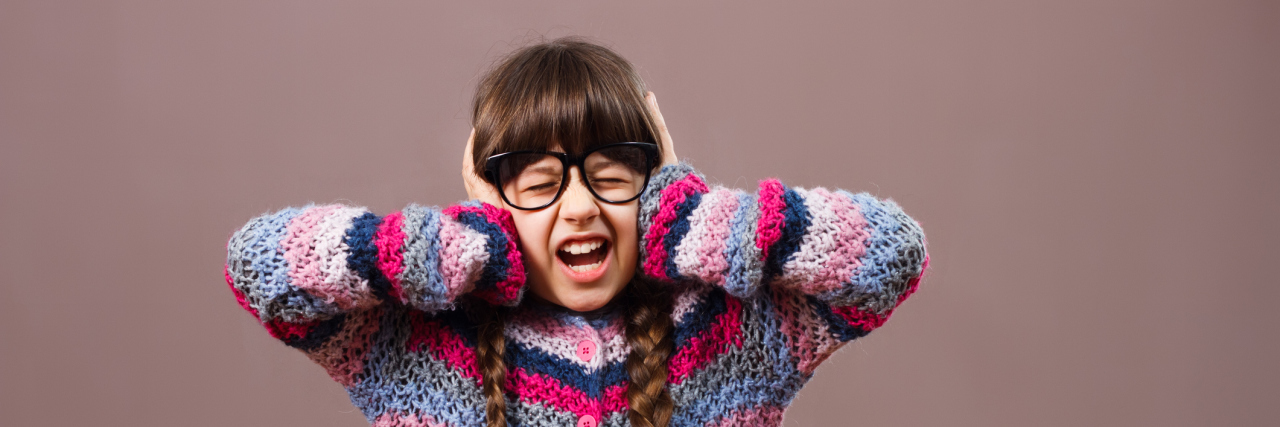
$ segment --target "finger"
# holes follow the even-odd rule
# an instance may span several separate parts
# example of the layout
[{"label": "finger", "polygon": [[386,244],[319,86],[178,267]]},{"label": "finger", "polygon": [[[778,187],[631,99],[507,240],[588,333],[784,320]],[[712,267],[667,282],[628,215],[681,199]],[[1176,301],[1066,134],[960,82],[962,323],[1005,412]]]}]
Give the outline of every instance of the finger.
[{"label": "finger", "polygon": [[674,164],[678,163],[678,158],[675,153],[673,141],[671,137],[664,119],[660,111],[656,98],[656,94],[650,91],[646,93],[646,100],[659,134],[659,144],[663,153],[663,164]]},{"label": "finger", "polygon": [[472,128],[463,153],[463,169],[464,175],[474,169],[473,157],[475,130],[476,129]]}]

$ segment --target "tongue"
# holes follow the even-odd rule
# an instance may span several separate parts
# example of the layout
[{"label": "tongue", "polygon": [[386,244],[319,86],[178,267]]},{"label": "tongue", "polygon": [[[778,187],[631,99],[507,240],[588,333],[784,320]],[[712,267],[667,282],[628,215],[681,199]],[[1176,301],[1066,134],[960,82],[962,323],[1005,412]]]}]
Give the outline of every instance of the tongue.
[{"label": "tongue", "polygon": [[602,247],[590,252],[581,254],[572,254],[565,252],[560,252],[560,257],[567,265],[572,266],[588,265],[593,264],[599,260]]}]

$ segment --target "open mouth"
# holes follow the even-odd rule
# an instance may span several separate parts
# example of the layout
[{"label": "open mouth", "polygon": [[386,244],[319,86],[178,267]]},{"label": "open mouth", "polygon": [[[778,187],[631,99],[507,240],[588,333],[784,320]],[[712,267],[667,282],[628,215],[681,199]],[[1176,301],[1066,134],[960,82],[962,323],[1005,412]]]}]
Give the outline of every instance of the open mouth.
[{"label": "open mouth", "polygon": [[569,270],[579,273],[589,272],[600,268],[606,259],[609,247],[609,242],[602,238],[594,238],[586,240],[564,242],[556,254]]}]

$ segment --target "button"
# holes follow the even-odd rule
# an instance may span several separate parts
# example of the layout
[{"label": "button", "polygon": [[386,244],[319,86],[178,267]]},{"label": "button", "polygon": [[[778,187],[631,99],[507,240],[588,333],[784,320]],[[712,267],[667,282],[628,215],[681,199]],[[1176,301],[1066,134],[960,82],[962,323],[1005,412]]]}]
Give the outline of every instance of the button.
[{"label": "button", "polygon": [[[589,340],[583,340],[578,343],[577,350],[577,355],[582,361],[587,362],[593,357],[596,352],[596,344]],[[594,419],[592,419],[592,424],[590,425],[594,426]]]},{"label": "button", "polygon": [[577,427],[596,427],[597,425],[595,418],[590,415],[585,415],[580,418],[577,424]]}]

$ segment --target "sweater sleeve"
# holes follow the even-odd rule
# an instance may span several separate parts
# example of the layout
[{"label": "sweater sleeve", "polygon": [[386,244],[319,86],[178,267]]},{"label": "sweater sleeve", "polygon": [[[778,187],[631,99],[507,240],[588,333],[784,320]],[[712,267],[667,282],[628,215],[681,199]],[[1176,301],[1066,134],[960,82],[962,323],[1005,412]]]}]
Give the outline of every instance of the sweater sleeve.
[{"label": "sweater sleeve", "polygon": [[706,185],[703,177],[686,164],[665,166],[653,179],[641,201],[640,227],[642,235],[641,273],[660,281],[673,282],[692,280],[720,287],[729,295],[743,300],[767,294],[784,321],[783,329],[794,342],[805,342],[801,364],[815,365],[845,342],[863,336],[884,323],[895,308],[915,291],[928,262],[923,231],[894,201],[839,190],[788,188],[775,179],[762,180],[757,194]]},{"label": "sweater sleeve", "polygon": [[343,344],[328,342],[335,336],[342,336],[353,319],[385,304],[406,305],[429,313],[451,308],[458,297],[469,292],[494,304],[516,306],[524,289],[525,275],[517,245],[518,239],[509,213],[494,206],[473,201],[443,209],[413,205],[380,218],[365,208],[335,205],[288,208],[254,218],[232,236],[227,245],[226,280],[240,305],[256,317],[272,335],[289,345],[306,351]]}]

